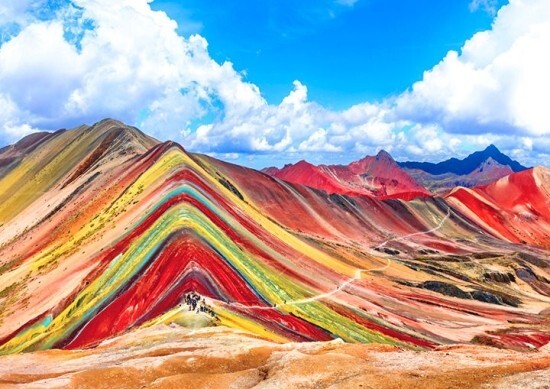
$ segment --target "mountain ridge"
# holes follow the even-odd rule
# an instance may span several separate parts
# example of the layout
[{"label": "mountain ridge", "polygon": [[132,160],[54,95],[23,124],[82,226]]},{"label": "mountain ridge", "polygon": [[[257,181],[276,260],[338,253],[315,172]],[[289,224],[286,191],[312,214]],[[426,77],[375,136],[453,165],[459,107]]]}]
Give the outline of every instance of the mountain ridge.
[{"label": "mountain ridge", "polygon": [[513,160],[504,154],[495,146],[491,144],[484,150],[475,152],[462,159],[453,158],[437,163],[408,161],[406,162],[397,162],[400,167],[411,169],[419,169],[427,172],[433,175],[439,175],[447,173],[453,173],[459,175],[465,175],[471,173],[485,161],[490,157],[502,165],[508,165],[514,172],[518,172],[529,169],[528,168]]},{"label": "mountain ridge", "polygon": [[400,168],[390,154],[381,149],[375,156],[366,156],[347,165],[340,164],[336,165],[314,165],[304,160],[299,161],[294,164],[288,164],[280,169],[273,167],[262,169],[262,172],[286,181],[304,185],[323,190],[330,194],[365,195],[381,198],[400,198],[409,200],[417,197],[428,196],[430,193],[407,173]]},{"label": "mountain ridge", "polygon": [[496,161],[491,156],[470,173],[463,175],[457,175],[453,173],[446,173],[438,175],[433,175],[420,169],[405,169],[410,175],[427,188],[434,193],[443,193],[458,186],[469,187],[473,187],[486,185],[496,181],[515,172],[507,165],[502,165]]}]

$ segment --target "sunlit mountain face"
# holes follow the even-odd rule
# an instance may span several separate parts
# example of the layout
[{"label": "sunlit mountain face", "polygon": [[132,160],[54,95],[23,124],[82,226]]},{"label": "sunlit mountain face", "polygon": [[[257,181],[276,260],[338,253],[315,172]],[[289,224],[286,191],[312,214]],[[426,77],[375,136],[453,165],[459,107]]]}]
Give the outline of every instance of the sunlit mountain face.
[{"label": "sunlit mountain face", "polygon": [[408,174],[402,170],[388,153],[382,150],[375,156],[368,156],[347,165],[325,165],[315,166],[305,161],[301,161],[293,165],[289,164],[280,169],[273,167],[262,169],[265,173],[289,182],[305,185],[323,190],[329,193],[356,195],[365,195],[380,198],[400,198],[406,200],[430,195],[428,191]]},{"label": "sunlit mountain face", "polygon": [[543,347],[550,339],[548,320],[550,297],[550,169],[541,166],[514,172],[478,187],[454,187],[439,195],[422,186],[385,153],[343,166],[315,166],[305,162],[262,172],[191,152],[175,142],[162,143],[135,128],[111,119],[93,125],[50,133],[33,134],[0,151],[0,353],[7,354],[54,348],[75,349],[90,347],[134,329],[166,324],[234,327],[273,342],[342,340],[346,342],[379,343],[410,349],[429,349],[457,343],[475,343],[522,350]]}]

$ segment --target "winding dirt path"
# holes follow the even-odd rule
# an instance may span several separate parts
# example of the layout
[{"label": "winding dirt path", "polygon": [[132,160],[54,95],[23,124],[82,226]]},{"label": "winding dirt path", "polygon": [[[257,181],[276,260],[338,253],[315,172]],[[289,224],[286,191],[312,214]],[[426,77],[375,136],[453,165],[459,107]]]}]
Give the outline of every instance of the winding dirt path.
[{"label": "winding dirt path", "polygon": [[[280,308],[286,306],[296,305],[308,303],[320,300],[332,296],[353,283],[361,279],[361,275],[363,272],[384,271],[390,267],[392,262],[391,256],[387,258],[387,262],[383,267],[372,269],[357,269],[353,277],[350,278],[336,286],[333,290],[306,298],[285,302],[281,304],[276,304],[274,307],[257,305],[249,305],[236,302],[227,303],[222,301],[216,300],[217,303],[230,306],[235,306],[241,308],[250,308],[260,310],[271,310]],[[451,208],[448,207],[446,216],[441,220],[437,226],[425,231],[416,232],[396,238],[392,238],[385,241],[376,246],[374,250],[384,247],[387,243],[406,240],[414,236],[432,233],[440,230],[451,215]]]}]

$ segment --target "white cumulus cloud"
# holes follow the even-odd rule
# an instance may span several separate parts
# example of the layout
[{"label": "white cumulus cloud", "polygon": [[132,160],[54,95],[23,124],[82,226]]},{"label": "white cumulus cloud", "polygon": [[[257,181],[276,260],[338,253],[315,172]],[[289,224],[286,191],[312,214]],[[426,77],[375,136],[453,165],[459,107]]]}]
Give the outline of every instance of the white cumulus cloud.
[{"label": "white cumulus cloud", "polygon": [[465,43],[460,53],[451,50],[440,63],[425,73],[423,79],[413,85],[411,90],[396,99],[397,111],[402,117],[413,121],[438,123],[449,132],[460,133],[486,132],[506,134],[520,134],[538,136],[550,134],[550,110],[546,109],[550,83],[550,50],[550,8],[547,0],[513,0],[499,11],[490,30],[477,33]]},{"label": "white cumulus cloud", "polygon": [[[365,154],[384,148],[399,158],[441,158],[461,152],[460,147],[496,142],[506,150],[536,161],[549,153],[550,111],[547,106],[550,83],[550,8],[547,0],[512,0],[496,13],[491,29],[476,34],[464,44],[460,51],[451,51],[406,92],[381,102],[363,102],[342,110],[329,109],[309,99],[307,86],[297,80],[285,98],[277,104],[266,102],[258,88],[228,62],[220,63],[210,57],[207,39],[199,35],[179,36],[177,23],[163,12],[152,11],[149,0],[60,0],[61,8],[49,12],[49,17],[39,17],[41,7],[48,5],[46,0],[9,0],[0,4],[0,28],[7,24],[18,26],[7,39],[0,40],[0,139],[14,140],[32,131],[92,123],[105,117],[114,117],[135,125],[162,139],[175,139],[191,150],[235,158],[243,154],[300,153],[304,156],[322,153]],[[491,0],[472,0],[471,9],[496,10],[497,3]],[[337,0],[342,4],[352,6],[356,1]]]},{"label": "white cumulus cloud", "polygon": [[[5,116],[1,124],[4,135],[17,135],[8,130],[26,125],[33,128],[52,129],[62,126],[70,127],[85,122],[89,123],[110,116],[145,127],[144,129],[162,137],[184,129],[188,122],[201,117],[209,111],[214,101],[220,101],[229,116],[239,116],[264,103],[256,86],[243,81],[241,74],[235,71],[230,63],[216,63],[208,54],[206,40],[196,34],[186,39],[176,34],[177,24],[164,13],[153,11],[146,0],[76,0],[67,3],[49,19],[33,18],[30,13],[20,25],[21,31],[0,46],[0,103]],[[73,24],[66,23],[69,12],[73,17]],[[13,13],[21,11],[12,7],[4,11]],[[88,22],[91,27],[84,28],[84,22]]]},{"label": "white cumulus cloud", "polygon": [[471,0],[471,1],[469,5],[470,10],[473,12],[477,11],[478,9],[482,9],[489,14],[494,16],[496,14],[498,7],[498,0]]}]

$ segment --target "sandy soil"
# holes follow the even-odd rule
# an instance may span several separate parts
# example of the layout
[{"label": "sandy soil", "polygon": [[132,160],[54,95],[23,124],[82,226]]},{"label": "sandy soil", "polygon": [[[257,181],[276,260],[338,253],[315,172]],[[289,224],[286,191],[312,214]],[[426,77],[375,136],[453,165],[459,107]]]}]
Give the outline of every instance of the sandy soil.
[{"label": "sandy soil", "polygon": [[550,347],[546,346],[535,352],[524,353],[481,346],[465,345],[439,347],[433,351],[414,351],[373,344],[346,344],[341,341],[279,344],[270,342],[246,333],[223,327],[189,329],[174,325],[139,329],[106,341],[96,348],[76,351],[52,350],[0,357],[0,388],[41,388],[62,387],[85,388],[411,388],[550,388]]}]

